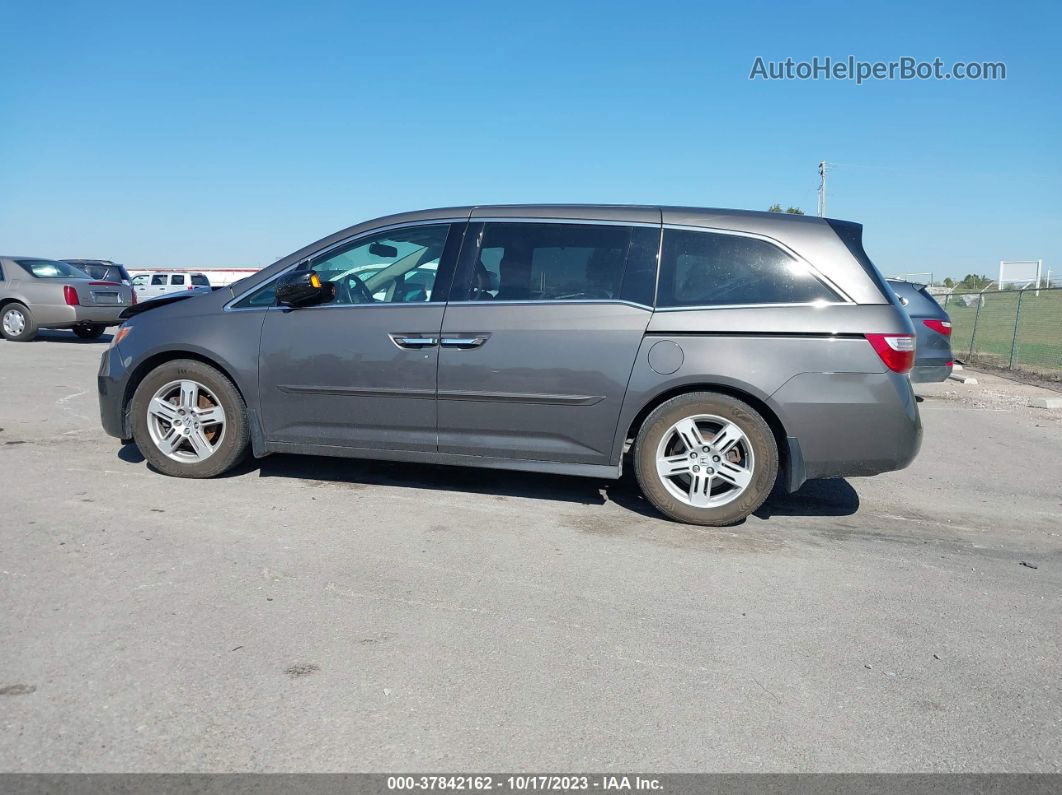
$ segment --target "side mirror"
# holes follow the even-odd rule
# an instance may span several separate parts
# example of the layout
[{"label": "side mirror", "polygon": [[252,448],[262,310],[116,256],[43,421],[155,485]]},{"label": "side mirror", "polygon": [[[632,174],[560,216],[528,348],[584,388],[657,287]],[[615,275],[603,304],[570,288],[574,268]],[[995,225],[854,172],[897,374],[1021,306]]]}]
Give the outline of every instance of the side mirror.
[{"label": "side mirror", "polygon": [[277,301],[279,305],[295,308],[306,307],[329,303],[335,298],[335,285],[331,282],[322,281],[316,272],[311,270],[296,272],[284,275],[278,281],[276,289]]}]

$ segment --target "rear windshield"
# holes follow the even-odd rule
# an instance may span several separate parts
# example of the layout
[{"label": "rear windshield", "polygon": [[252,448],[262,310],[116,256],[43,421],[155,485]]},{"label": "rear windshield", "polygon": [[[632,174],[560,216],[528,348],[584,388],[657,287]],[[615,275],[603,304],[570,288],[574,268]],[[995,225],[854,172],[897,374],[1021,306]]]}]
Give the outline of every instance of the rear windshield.
[{"label": "rear windshield", "polygon": [[97,265],[81,265],[80,268],[85,271],[94,279],[106,280],[118,282],[124,280],[128,281],[128,275],[123,273],[123,269],[117,266]]},{"label": "rear windshield", "polygon": [[916,317],[946,317],[944,310],[925,286],[917,283],[889,279],[888,284],[900,299],[909,315]]},{"label": "rear windshield", "polygon": [[16,261],[25,271],[36,278],[90,278],[85,272],[65,262],[39,259],[21,259]]},{"label": "rear windshield", "polygon": [[191,284],[199,286],[211,286],[206,276],[199,274],[191,274]]},{"label": "rear windshield", "polygon": [[925,286],[919,287],[919,293],[939,309],[943,310],[943,309],[932,293],[929,292]]}]

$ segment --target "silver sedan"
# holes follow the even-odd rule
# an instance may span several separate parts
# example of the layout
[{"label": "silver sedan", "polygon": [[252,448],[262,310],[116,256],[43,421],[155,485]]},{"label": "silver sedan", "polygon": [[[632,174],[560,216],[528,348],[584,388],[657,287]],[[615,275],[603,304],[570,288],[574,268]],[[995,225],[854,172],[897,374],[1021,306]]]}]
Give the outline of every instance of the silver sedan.
[{"label": "silver sedan", "polygon": [[106,328],[120,323],[119,314],[134,301],[131,287],[117,282],[95,280],[79,269],[65,262],[29,257],[0,256],[0,335],[10,341],[28,341],[34,338],[39,328],[71,329],[82,339],[95,339],[102,335]]}]

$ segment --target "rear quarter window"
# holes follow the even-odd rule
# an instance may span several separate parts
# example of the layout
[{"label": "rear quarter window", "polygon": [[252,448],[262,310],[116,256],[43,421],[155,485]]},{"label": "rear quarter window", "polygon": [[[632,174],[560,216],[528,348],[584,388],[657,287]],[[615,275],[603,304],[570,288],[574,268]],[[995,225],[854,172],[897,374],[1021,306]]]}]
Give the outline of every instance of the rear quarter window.
[{"label": "rear quarter window", "polygon": [[206,276],[199,274],[194,274],[190,277],[192,285],[201,286],[211,286]]},{"label": "rear quarter window", "polygon": [[710,306],[830,302],[840,300],[839,296],[817,279],[806,265],[769,241],[733,234],[667,229],[664,234],[657,306],[665,307]]}]

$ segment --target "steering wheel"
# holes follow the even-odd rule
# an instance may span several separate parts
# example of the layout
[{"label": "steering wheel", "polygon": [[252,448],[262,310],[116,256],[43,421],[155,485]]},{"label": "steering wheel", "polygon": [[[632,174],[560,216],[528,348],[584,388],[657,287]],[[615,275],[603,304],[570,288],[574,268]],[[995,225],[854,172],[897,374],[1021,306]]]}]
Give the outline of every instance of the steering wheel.
[{"label": "steering wheel", "polygon": [[358,304],[373,303],[375,300],[363,280],[355,274],[347,274],[337,281],[337,303],[352,304]]}]

